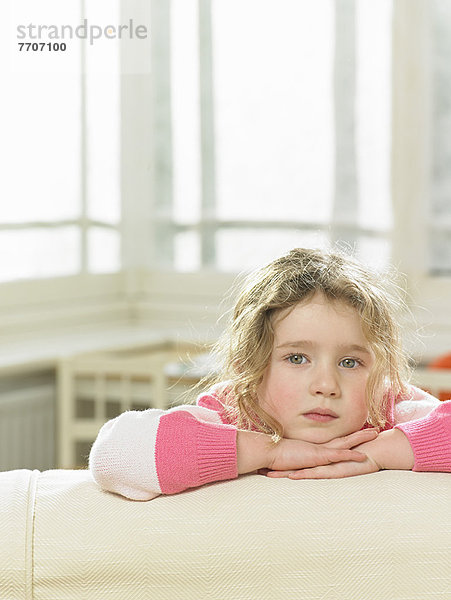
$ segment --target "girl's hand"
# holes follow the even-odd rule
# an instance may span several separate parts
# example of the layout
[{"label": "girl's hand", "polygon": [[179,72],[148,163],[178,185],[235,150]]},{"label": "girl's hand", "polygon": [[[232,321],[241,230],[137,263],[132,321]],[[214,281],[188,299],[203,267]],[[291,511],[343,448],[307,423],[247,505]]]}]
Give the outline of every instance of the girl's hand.
[{"label": "girl's hand", "polygon": [[373,429],[365,429],[323,444],[316,444],[300,440],[288,439],[283,439],[275,445],[269,435],[247,431],[237,431],[237,465],[239,474],[251,472],[256,470],[267,469],[281,473],[286,477],[290,471],[350,461],[360,462],[366,460],[366,456],[358,451],[351,448],[365,442],[376,439],[377,431]]},{"label": "girl's hand", "polygon": [[376,439],[361,444],[352,448],[364,454],[365,460],[356,462],[348,461],[336,462],[332,464],[290,471],[274,470],[267,472],[268,477],[287,477],[291,479],[305,479],[340,478],[371,473],[383,469],[400,469],[409,470],[413,468],[414,462],[414,456],[408,439],[401,430],[394,429],[381,433]]},{"label": "girl's hand", "polygon": [[378,434],[376,429],[365,429],[331,441],[326,443],[320,444],[291,439],[282,439],[273,449],[273,455],[270,459],[268,469],[272,471],[285,471],[292,468],[290,464],[304,463],[302,469],[320,466],[326,466],[332,463],[346,463],[352,461],[362,462],[366,460],[366,456],[355,449],[356,446],[375,439]]}]

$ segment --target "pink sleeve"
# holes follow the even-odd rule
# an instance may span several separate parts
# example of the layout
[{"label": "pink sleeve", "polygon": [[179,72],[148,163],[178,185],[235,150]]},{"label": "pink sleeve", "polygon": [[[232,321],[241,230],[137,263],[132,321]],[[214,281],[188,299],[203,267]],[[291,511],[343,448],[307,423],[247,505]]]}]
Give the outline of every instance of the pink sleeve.
[{"label": "pink sleeve", "polygon": [[205,407],[186,405],[167,410],[149,409],[145,411],[128,411],[108,422],[102,427],[91,450],[89,462],[93,477],[102,488],[135,500],[150,500],[161,493],[170,494],[211,482],[237,477],[236,442],[236,428],[223,423],[218,413]]},{"label": "pink sleeve", "polygon": [[162,494],[173,494],[190,487],[196,487],[210,482],[236,478],[238,474],[237,469],[236,442],[236,430],[233,426],[200,421],[189,412],[179,411],[161,417],[156,440],[155,455],[158,478]]},{"label": "pink sleeve", "polygon": [[440,403],[437,407],[424,417],[419,419],[396,425],[395,427],[403,431],[408,438],[414,453],[415,461],[413,471],[434,471],[451,472],[451,401]]}]

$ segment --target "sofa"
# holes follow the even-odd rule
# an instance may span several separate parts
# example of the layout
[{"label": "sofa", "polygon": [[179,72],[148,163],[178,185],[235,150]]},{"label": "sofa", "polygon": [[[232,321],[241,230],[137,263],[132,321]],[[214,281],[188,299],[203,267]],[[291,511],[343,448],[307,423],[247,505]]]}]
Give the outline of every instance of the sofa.
[{"label": "sofa", "polygon": [[148,502],[135,502],[100,490],[86,470],[62,470],[40,471],[19,470],[0,473],[0,600],[167,600],[263,599],[348,600],[450,600],[451,594],[451,478],[449,474],[387,471],[340,480],[297,481],[267,478],[254,474],[194,489],[172,496],[160,496]]}]

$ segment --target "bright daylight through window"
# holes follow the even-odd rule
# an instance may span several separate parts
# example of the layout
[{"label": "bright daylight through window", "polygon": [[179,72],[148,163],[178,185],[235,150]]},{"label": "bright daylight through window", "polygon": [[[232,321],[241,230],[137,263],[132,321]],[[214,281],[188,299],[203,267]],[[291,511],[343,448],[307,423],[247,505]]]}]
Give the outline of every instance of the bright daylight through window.
[{"label": "bright daylight through window", "polygon": [[[95,53],[84,48],[80,39],[71,39],[65,52],[57,57],[49,52],[29,53],[24,62],[23,56],[2,54],[4,61],[9,61],[2,68],[3,90],[9,90],[0,97],[2,176],[0,182],[0,281],[72,275],[82,272],[98,273],[116,271],[120,269],[120,180],[119,132],[120,128],[119,95],[119,41],[110,39],[97,42]],[[108,3],[108,16],[102,3],[100,14],[96,14],[97,3],[68,0],[58,6],[59,14],[55,14],[55,2],[46,13],[46,4],[40,2],[30,11],[30,3],[5,3],[0,6],[0,18],[10,35],[15,35],[19,23],[82,22],[83,17],[93,22],[118,21],[119,1]],[[55,59],[60,59],[60,66],[55,68]]]},{"label": "bright daylight through window", "polygon": [[[255,266],[294,246],[323,246],[340,240],[355,248],[358,256],[382,268],[391,260],[394,218],[393,177],[399,181],[399,170],[393,169],[393,85],[397,82],[393,20],[396,4],[391,0],[301,2],[266,0],[154,0],[151,17],[151,72],[142,75],[133,92],[123,72],[124,39],[96,39],[94,46],[72,38],[59,70],[46,68],[46,55],[33,64],[1,53],[4,94],[0,98],[2,176],[0,182],[0,282],[92,273],[111,273],[134,267],[140,256],[147,257],[146,269],[193,272],[211,270],[235,272]],[[429,2],[425,29],[431,50],[424,58],[431,86],[424,93],[427,125],[419,132],[421,147],[430,148],[430,181],[424,214],[413,212],[408,217],[428,229],[423,271],[438,275],[450,274],[451,238],[448,159],[450,152],[449,74],[451,11],[447,0]],[[102,2],[66,0],[46,15],[44,3],[1,3],[0,20],[10,33],[18,24],[62,22],[121,23],[120,1]],[[134,106],[132,94],[142,94],[151,124],[143,148],[137,144],[137,131],[144,130],[138,114],[124,113],[124,89]],[[137,200],[136,189],[121,195],[121,177],[125,164],[129,181],[150,181],[144,200]]]}]

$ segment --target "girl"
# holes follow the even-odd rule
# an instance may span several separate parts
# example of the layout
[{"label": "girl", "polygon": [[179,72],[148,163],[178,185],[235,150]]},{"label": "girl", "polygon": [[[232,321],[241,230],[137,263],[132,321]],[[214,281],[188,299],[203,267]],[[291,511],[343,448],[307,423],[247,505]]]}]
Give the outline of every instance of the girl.
[{"label": "girl", "polygon": [[349,256],[306,249],[295,249],[251,275],[240,294],[225,338],[219,345],[222,361],[216,384],[208,391],[200,395],[195,406],[183,405],[166,411],[154,409],[126,412],[103,426],[91,451],[90,466],[94,478],[103,488],[137,500],[148,500],[161,493],[170,494],[210,482],[235,478],[240,474],[258,470],[270,477],[309,478],[343,477],[374,472],[380,469],[410,469],[420,471],[451,471],[451,402],[442,402],[407,384],[407,360],[401,349],[398,328],[393,315],[396,302],[381,283],[381,279]]}]

